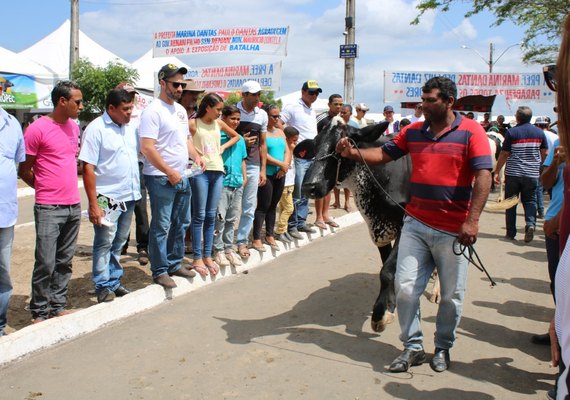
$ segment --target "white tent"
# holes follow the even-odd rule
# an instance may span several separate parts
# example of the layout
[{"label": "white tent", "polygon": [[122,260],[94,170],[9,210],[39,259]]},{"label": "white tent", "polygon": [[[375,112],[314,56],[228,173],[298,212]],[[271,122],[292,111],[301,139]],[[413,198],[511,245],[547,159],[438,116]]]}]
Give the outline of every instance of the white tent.
[{"label": "white tent", "polygon": [[13,52],[4,48],[0,47],[0,73],[6,73],[32,76],[40,80],[52,80],[57,78],[49,69],[21,55]]},{"label": "white tent", "polygon": [[[276,99],[281,100],[283,107],[289,104],[296,104],[301,97],[301,90],[296,91],[280,97]],[[328,99],[319,97],[313,104],[312,107],[317,113],[328,110],[329,109],[328,104]]]},{"label": "white tent", "polygon": [[164,65],[171,63],[179,67],[188,66],[176,57],[161,57],[153,58],[151,48],[148,52],[132,63],[132,67],[138,71],[139,79],[135,85],[136,87],[153,91],[155,87],[155,79],[160,68]]},{"label": "white tent", "polygon": [[[65,78],[69,76],[70,23],[67,19],[61,26],[44,38],[30,47],[18,53],[46,67],[54,73]],[[88,58],[94,65],[101,66],[106,66],[109,61],[116,61],[130,67],[128,62],[99,45],[80,30],[79,33],[79,54],[80,58]]]}]

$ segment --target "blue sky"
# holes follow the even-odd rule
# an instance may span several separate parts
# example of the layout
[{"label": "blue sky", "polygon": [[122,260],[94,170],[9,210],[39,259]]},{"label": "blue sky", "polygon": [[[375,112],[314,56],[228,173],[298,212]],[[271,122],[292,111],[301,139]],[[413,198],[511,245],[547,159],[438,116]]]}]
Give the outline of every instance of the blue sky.
[{"label": "blue sky", "polygon": [[[229,0],[215,3],[198,0],[80,0],[80,29],[101,45],[129,62],[134,61],[150,49],[152,32],[165,30],[246,26],[290,26],[291,30],[288,47],[288,55],[283,63],[283,77],[280,95],[299,89],[302,82],[308,79],[318,80],[326,95],[336,92],[343,93],[343,63],[338,57],[338,46],[343,43],[345,4],[343,0],[314,0],[246,1]],[[477,50],[486,60],[490,41],[496,45],[495,58],[505,49],[521,40],[523,30],[510,23],[497,27],[490,27],[494,19],[491,13],[478,15],[467,20],[462,17],[467,7],[460,1],[450,13],[427,13],[419,26],[410,26],[409,22],[417,15],[412,2],[407,0],[356,0],[356,42],[360,45],[356,68],[355,101],[368,103],[373,112],[379,112],[383,106],[383,70],[451,71],[456,72],[488,72],[488,65],[472,50],[461,49],[462,44]],[[70,16],[70,0],[26,0],[8,2],[4,7],[0,46],[16,52],[24,50],[57,28]],[[541,65],[522,65],[520,49],[513,47],[506,52],[495,67],[495,72],[541,72]],[[261,61],[248,55],[238,56],[229,61],[227,55],[183,57],[185,63],[192,66],[213,66],[249,63]],[[552,104],[528,104],[535,110],[535,114],[552,114]],[[498,97],[493,114],[513,114]],[[278,61],[265,56],[263,62]]]}]

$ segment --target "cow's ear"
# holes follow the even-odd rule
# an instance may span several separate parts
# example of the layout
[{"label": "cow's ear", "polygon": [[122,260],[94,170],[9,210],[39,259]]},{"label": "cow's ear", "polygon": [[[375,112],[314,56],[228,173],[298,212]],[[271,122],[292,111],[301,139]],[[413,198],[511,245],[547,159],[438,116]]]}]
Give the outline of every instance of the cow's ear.
[{"label": "cow's ear", "polygon": [[316,150],[315,141],[311,139],[306,139],[297,144],[294,149],[293,153],[295,157],[307,160],[313,159],[316,154]]},{"label": "cow's ear", "polygon": [[350,135],[355,141],[366,142],[370,143],[376,141],[387,129],[390,121],[383,121],[377,124],[367,126],[363,128],[358,131],[356,131]]}]

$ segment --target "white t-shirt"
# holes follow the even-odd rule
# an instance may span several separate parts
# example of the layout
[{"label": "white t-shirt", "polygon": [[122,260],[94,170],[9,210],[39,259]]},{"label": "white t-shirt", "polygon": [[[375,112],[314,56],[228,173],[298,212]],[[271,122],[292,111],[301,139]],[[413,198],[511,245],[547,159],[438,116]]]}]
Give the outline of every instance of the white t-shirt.
[{"label": "white t-shirt", "polygon": [[423,114],[419,117],[418,118],[415,114],[411,114],[411,115],[404,117],[407,119],[412,123],[419,121],[424,121],[425,119],[424,115]]},{"label": "white t-shirt", "polygon": [[296,128],[299,132],[299,142],[300,142],[306,139],[314,139],[317,134],[317,127],[316,114],[313,108],[306,105],[302,99],[299,99],[298,103],[286,105],[281,112],[281,120],[287,125]]},{"label": "white t-shirt", "polygon": [[[187,168],[189,156],[187,142],[190,135],[186,110],[179,104],[175,102],[171,105],[166,103],[160,99],[156,99],[142,112],[139,130],[139,134],[140,138],[151,138],[156,140],[155,147],[164,161],[172,168],[181,173]],[[143,174],[147,175],[164,176],[165,174],[153,166],[146,158],[144,162]]]}]

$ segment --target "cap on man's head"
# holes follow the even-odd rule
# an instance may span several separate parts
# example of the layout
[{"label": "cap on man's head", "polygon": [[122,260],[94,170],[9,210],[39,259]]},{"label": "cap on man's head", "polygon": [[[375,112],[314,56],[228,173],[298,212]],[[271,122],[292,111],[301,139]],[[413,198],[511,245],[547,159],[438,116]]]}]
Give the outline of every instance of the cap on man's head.
[{"label": "cap on man's head", "polygon": [[392,106],[388,105],[384,107],[383,112],[394,112],[394,110]]},{"label": "cap on man's head", "polygon": [[130,84],[127,82],[122,82],[118,84],[117,84],[115,88],[116,89],[122,89],[126,91],[131,94],[133,93],[138,94],[138,93],[134,87]]},{"label": "cap on man's head", "polygon": [[158,74],[158,79],[161,80],[167,79],[179,73],[183,75],[184,75],[188,72],[187,68],[183,67],[177,67],[176,65],[172,64],[165,64],[160,70]]},{"label": "cap on man's head", "polygon": [[534,123],[536,125],[548,125],[548,123],[545,117],[541,116],[537,116]]},{"label": "cap on man's head", "polygon": [[369,111],[369,107],[364,103],[358,103],[355,107],[356,110],[367,111]]},{"label": "cap on man's head", "polygon": [[310,80],[305,82],[304,82],[302,87],[302,91],[318,91],[316,92],[322,93],[322,89],[319,86],[316,80]]},{"label": "cap on man's head", "polygon": [[260,85],[257,81],[249,80],[251,81],[247,81],[243,84],[241,92],[244,93],[249,93],[254,94],[259,93],[262,89]]},{"label": "cap on man's head", "polygon": [[186,79],[182,82],[187,84],[185,88],[183,88],[183,93],[184,91],[197,92],[204,92],[205,90],[198,87],[198,86],[194,80],[190,79]]}]

